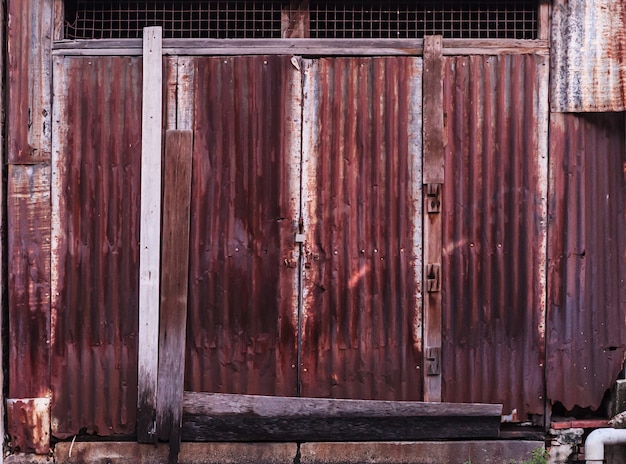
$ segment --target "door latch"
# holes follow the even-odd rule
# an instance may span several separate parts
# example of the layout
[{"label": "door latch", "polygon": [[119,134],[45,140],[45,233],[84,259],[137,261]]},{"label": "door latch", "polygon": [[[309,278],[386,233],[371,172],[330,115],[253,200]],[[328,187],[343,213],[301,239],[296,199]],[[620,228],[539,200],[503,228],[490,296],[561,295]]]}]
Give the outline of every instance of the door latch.
[{"label": "door latch", "polygon": [[436,183],[430,183],[426,185],[427,207],[427,213],[441,213],[441,188],[442,184]]},{"label": "door latch", "polygon": [[441,348],[437,347],[432,348],[426,348],[426,356],[425,356],[427,363],[427,376],[433,376],[440,375],[441,369],[440,365],[441,365],[440,359],[441,353]]},{"label": "door latch", "polygon": [[427,265],[426,280],[427,291],[430,293],[435,292],[441,292],[441,263],[431,263]]}]

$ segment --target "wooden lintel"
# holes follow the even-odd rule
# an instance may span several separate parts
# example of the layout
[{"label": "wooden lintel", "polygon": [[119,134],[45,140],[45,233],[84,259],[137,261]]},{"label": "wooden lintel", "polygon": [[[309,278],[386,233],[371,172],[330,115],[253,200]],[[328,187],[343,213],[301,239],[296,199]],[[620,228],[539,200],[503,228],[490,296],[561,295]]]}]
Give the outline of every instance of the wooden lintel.
[{"label": "wooden lintel", "polygon": [[[280,39],[167,39],[163,40],[163,54],[168,55],[253,55],[265,54],[272,55],[280,54],[312,56],[326,55],[331,56],[422,56],[424,51],[423,39],[332,39],[288,38]],[[537,54],[545,55],[549,53],[547,40],[487,39],[444,39],[442,55],[495,55],[504,53]],[[99,39],[89,40],[58,41],[54,44],[53,53],[59,55],[97,56],[142,55],[142,40],[134,39]]]},{"label": "wooden lintel", "polygon": [[180,428],[182,415],[188,287],[189,237],[191,185],[192,151],[193,139],[191,131],[170,130],[166,132],[165,147],[163,196],[161,296],[158,381],[157,394],[157,431],[159,439],[170,443],[170,462],[176,462],[180,446]]},{"label": "wooden lintel", "polygon": [[162,31],[160,27],[144,28],[142,131],[140,247],[138,367],[137,441],[147,443],[156,441],[156,411],[159,331],[159,306],[161,219],[162,97]]},{"label": "wooden lintel", "polygon": [[406,440],[461,438],[496,438],[499,430],[502,405],[494,404],[461,404],[357,400],[236,395],[186,392],[184,397],[182,434],[185,441],[329,441]]}]

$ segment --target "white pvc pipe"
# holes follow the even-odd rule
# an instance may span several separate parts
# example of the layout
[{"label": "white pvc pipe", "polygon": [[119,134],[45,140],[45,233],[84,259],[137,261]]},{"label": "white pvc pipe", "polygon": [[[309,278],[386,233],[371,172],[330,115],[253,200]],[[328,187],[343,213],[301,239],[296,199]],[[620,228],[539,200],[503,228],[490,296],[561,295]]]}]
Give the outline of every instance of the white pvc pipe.
[{"label": "white pvc pipe", "polygon": [[626,429],[601,428],[595,430],[590,433],[585,442],[585,458],[587,464],[593,464],[604,463],[604,449],[605,445],[609,445],[626,444]]}]

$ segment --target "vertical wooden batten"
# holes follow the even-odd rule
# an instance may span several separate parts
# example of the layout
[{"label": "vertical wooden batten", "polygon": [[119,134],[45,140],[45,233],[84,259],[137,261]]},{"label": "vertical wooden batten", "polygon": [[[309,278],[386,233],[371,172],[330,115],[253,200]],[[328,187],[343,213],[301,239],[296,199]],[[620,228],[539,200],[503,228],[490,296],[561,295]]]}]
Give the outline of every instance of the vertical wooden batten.
[{"label": "vertical wooden batten", "polygon": [[424,229],[424,287],[425,291],[423,311],[424,326],[424,401],[437,402],[442,401],[441,360],[442,332],[441,262],[442,258],[442,193],[444,178],[444,139],[442,41],[442,36],[427,36],[424,40],[423,103],[423,139]]},{"label": "vertical wooden batten", "polygon": [[170,443],[170,462],[177,462],[180,445],[180,429],[181,425],[184,381],[185,349],[188,291],[189,236],[193,132],[188,131],[167,131],[165,144],[163,210],[163,233],[159,354],[157,409],[157,428],[159,439]]},{"label": "vertical wooden batten", "polygon": [[8,163],[6,194],[7,222],[7,282],[9,330],[8,351],[8,362],[11,367],[8,388],[7,433],[22,451],[47,453],[49,446],[49,428],[42,431],[40,419],[49,417],[50,371],[50,174],[51,130],[51,92],[52,0],[9,0],[2,5],[2,24],[6,20],[6,55],[1,61],[6,67],[6,100],[2,98],[2,112],[7,114],[5,129],[6,139],[1,146],[7,150],[2,155],[2,161]]},{"label": "vertical wooden batten", "polygon": [[140,246],[139,328],[137,442],[154,442],[156,438],[157,373],[158,371],[160,255],[161,227],[161,166],[162,144],[162,32],[160,27],[144,28],[143,49],[143,80],[142,125]]}]

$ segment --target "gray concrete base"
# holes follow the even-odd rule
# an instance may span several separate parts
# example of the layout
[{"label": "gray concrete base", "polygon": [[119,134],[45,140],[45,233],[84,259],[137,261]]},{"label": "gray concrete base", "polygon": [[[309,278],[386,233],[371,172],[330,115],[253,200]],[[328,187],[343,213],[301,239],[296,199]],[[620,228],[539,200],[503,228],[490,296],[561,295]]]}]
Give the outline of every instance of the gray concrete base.
[{"label": "gray concrete base", "polygon": [[[507,464],[528,460],[535,449],[543,447],[543,441],[497,441],[423,442],[376,442],[306,443],[299,445],[292,443],[182,443],[179,464],[368,464]],[[125,442],[74,442],[57,444],[54,450],[54,463],[65,464],[154,464],[167,462],[168,448],[166,444],[156,446]],[[36,457],[32,455],[18,454],[5,458],[5,464],[24,464],[53,462],[50,457]]]},{"label": "gray concrete base", "polygon": [[478,464],[506,464],[528,460],[535,449],[544,447],[544,443],[537,441],[462,441],[458,442],[412,442],[352,443],[306,443],[301,445],[301,464],[351,464],[355,463],[380,464],[463,464],[467,463]]}]

